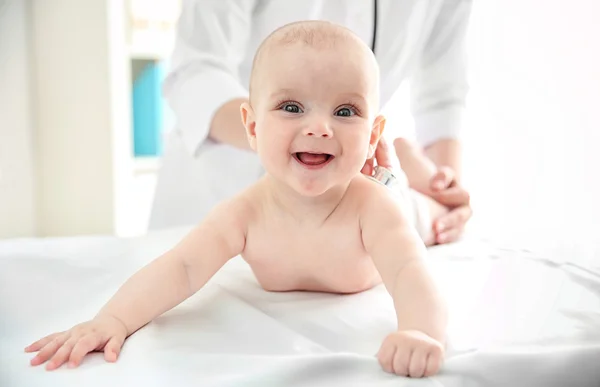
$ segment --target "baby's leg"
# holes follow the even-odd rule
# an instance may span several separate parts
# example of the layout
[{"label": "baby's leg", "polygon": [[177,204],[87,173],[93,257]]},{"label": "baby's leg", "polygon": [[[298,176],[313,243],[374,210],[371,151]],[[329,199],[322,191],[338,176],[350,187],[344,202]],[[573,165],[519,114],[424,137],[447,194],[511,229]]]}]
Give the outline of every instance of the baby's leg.
[{"label": "baby's leg", "polygon": [[393,188],[400,204],[403,208],[406,216],[424,242],[426,246],[431,246],[435,244],[435,234],[433,231],[433,224],[436,219],[448,212],[447,208],[428,196],[421,193],[409,187],[405,176],[402,170],[394,172],[400,183]]},{"label": "baby's leg", "polygon": [[433,224],[436,219],[450,211],[447,208],[430,197],[410,188],[409,195],[413,203],[415,214],[415,226],[426,246],[431,246],[435,244],[435,234],[433,230]]}]

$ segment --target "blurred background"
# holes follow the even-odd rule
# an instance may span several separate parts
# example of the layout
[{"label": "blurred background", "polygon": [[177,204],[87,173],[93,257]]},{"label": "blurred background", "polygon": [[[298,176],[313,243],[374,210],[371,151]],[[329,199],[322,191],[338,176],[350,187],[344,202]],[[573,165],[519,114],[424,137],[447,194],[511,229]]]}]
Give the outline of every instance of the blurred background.
[{"label": "blurred background", "polygon": [[[0,0],[0,238],[62,236],[92,234],[131,236],[145,234],[162,150],[162,138],[176,123],[160,94],[161,83],[167,69],[181,2],[173,0]],[[469,229],[491,234],[536,235],[549,238],[556,233],[589,232],[593,238],[600,229],[600,115],[597,108],[600,102],[600,2],[593,0],[506,0],[474,2],[469,33],[469,78],[468,117],[464,132],[464,182],[472,195],[474,214]],[[408,111],[407,89],[403,87],[384,109],[390,121],[387,130],[397,135],[411,133],[412,119]]]}]

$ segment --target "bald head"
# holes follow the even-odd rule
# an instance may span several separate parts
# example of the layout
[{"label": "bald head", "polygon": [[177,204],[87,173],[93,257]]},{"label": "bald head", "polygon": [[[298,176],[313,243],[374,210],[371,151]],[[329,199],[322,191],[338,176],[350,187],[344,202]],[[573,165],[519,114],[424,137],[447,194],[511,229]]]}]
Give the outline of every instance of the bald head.
[{"label": "bald head", "polygon": [[368,46],[350,30],[342,26],[326,21],[301,21],[285,25],[272,32],[261,44],[258,48],[254,58],[250,80],[250,100],[252,104],[253,96],[260,87],[263,76],[268,76],[268,68],[272,63],[277,61],[277,54],[279,50],[301,46],[317,50],[340,50],[350,52],[357,56],[364,58],[368,64],[365,70],[374,72],[375,80],[378,88],[379,74],[376,59]]}]

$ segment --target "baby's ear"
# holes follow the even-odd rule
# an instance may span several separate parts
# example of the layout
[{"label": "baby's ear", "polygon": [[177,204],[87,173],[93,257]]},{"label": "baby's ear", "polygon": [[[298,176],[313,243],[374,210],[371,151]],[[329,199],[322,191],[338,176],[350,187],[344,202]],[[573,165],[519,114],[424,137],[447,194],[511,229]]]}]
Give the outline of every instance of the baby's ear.
[{"label": "baby's ear", "polygon": [[256,150],[256,122],[254,112],[252,108],[249,103],[245,102],[241,104],[240,109],[241,114],[242,122],[245,127],[247,136],[251,149]]},{"label": "baby's ear", "polygon": [[368,160],[374,156],[377,145],[383,133],[385,126],[386,120],[383,115],[378,115],[373,124],[370,140],[369,147]]}]

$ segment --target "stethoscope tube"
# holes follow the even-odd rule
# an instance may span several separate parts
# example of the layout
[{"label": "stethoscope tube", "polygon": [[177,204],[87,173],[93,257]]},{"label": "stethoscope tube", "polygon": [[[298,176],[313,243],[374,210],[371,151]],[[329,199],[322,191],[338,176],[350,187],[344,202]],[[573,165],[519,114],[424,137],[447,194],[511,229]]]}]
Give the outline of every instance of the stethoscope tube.
[{"label": "stethoscope tube", "polygon": [[378,13],[378,4],[377,0],[373,0],[373,28],[372,41],[371,48],[373,52],[374,53],[375,53],[376,43],[377,33]]}]

